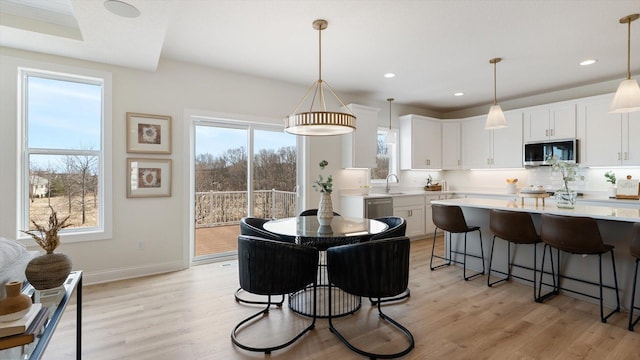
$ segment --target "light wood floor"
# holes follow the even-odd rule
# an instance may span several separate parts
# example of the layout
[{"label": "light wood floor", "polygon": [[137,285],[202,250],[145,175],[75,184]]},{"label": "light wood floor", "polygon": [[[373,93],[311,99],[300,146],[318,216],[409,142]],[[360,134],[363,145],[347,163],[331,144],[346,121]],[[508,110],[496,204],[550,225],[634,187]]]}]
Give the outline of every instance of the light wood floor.
[{"label": "light wood floor", "polygon": [[[533,302],[531,288],[514,282],[504,283],[493,288],[486,287],[486,276],[466,282],[462,280],[462,269],[454,266],[431,272],[427,266],[431,240],[412,241],[410,286],[412,295],[407,302],[384,307],[384,311],[410,329],[416,340],[416,346],[406,359],[640,359],[640,328],[633,332],[627,330],[627,313],[616,314],[605,324],[600,323],[598,305],[561,295],[541,304]],[[314,329],[293,345],[270,355],[247,352],[234,347],[230,340],[230,332],[237,322],[256,311],[256,308],[236,303],[232,296],[238,286],[236,261],[198,266],[182,271],[136,279],[84,287],[83,357],[90,360],[113,359],[263,359],[360,359],[328,331],[327,320],[319,319]],[[337,324],[344,334],[377,351],[392,351],[405,342],[386,327],[371,330],[379,325],[374,309],[364,300],[362,308],[356,315],[340,319]],[[243,332],[243,339],[256,345],[287,334],[292,328],[301,326],[306,319],[293,314],[285,306],[283,310],[272,310],[269,316],[257,323],[255,330]],[[46,359],[74,359],[75,319],[75,305],[70,305],[47,350]]]}]

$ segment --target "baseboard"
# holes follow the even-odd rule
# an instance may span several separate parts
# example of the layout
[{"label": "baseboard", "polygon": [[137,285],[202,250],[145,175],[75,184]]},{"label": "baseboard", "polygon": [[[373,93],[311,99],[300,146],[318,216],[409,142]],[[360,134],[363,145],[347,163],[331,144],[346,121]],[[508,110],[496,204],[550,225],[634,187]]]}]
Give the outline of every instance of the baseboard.
[{"label": "baseboard", "polygon": [[185,269],[182,261],[173,261],[171,262],[159,263],[140,266],[127,267],[101,271],[83,272],[83,285],[89,285],[103,283],[140,277],[163,273]]}]

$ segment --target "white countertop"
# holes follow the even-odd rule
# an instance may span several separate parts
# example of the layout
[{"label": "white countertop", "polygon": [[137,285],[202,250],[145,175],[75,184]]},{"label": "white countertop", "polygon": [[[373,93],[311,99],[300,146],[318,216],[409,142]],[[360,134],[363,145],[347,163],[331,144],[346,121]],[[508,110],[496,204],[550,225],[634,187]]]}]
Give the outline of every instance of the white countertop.
[{"label": "white countertop", "polygon": [[598,219],[629,222],[640,222],[640,204],[635,208],[616,207],[615,204],[610,205],[582,205],[577,202],[574,209],[558,209],[554,203],[536,207],[534,202],[526,201],[523,206],[520,201],[495,199],[477,198],[456,198],[458,199],[440,200],[434,200],[430,202],[434,204],[453,205],[486,209],[499,209],[517,211],[522,211],[532,213],[545,213],[570,216],[584,216]]}]

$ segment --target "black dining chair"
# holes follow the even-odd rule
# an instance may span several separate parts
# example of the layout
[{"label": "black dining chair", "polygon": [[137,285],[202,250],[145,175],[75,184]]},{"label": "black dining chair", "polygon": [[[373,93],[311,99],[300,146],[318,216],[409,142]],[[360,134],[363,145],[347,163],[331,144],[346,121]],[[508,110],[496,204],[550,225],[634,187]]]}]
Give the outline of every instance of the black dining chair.
[{"label": "black dining chair", "polygon": [[[335,286],[348,293],[360,296],[380,299],[397,296],[407,289],[409,278],[409,264],[410,242],[408,237],[396,237],[333,247],[327,250],[328,271],[329,279],[329,328],[348,348],[357,353],[372,359],[381,358],[394,358],[403,356],[409,353],[415,346],[414,337],[408,329],[387,315],[382,311],[381,302],[377,300],[377,308],[379,317],[397,328],[404,336],[408,343],[402,350],[394,353],[379,354],[364,350],[355,346],[341,334],[334,324],[332,314],[333,310],[332,305],[334,293],[331,289]],[[368,333],[366,329],[358,329],[362,333]]]},{"label": "black dining chair", "polygon": [[[318,209],[316,208],[314,209],[308,209],[303,211],[298,215],[301,216],[316,216],[318,211]],[[334,211],[333,210],[333,215],[336,216],[341,216],[340,214]]]},{"label": "black dining chair", "polygon": [[[377,240],[386,238],[403,237],[406,235],[406,221],[403,217],[390,216],[378,218],[374,220],[380,221],[387,224],[388,228],[380,233],[372,235],[368,240],[369,241]],[[408,287],[403,293],[397,296],[389,298],[385,298],[377,300],[370,298],[369,299],[372,305],[376,305],[378,301],[385,302],[395,301],[405,299],[410,296],[410,290]]]},{"label": "black dining chair", "polygon": [[[258,218],[254,217],[243,217],[240,221],[240,234],[242,235],[255,236],[276,241],[293,242],[291,239],[282,237],[277,234],[265,230],[263,226],[269,219]],[[263,301],[245,299],[241,295],[244,291],[240,286],[234,294],[235,301],[241,303],[263,305],[268,303]],[[279,301],[273,302],[269,301],[269,303],[280,307],[284,304],[285,297],[283,293],[281,298]]]},{"label": "black dining chair", "polygon": [[[316,283],[317,279],[318,257],[318,251],[310,247],[251,236],[239,235],[238,240],[238,261],[240,285],[242,289],[255,294],[265,295],[269,298],[265,308],[243,320],[235,326],[231,334],[232,343],[243,349],[268,354],[275,350],[281,349],[292,344],[307,332],[315,327],[316,317],[316,294],[315,287],[313,285],[312,322],[292,338],[280,344],[260,347],[247,345],[238,339],[241,330],[251,327],[260,321],[267,321],[271,303],[271,296],[293,293]],[[271,328],[278,328],[278,331],[273,331],[269,336],[275,338],[283,324],[271,324]]]}]

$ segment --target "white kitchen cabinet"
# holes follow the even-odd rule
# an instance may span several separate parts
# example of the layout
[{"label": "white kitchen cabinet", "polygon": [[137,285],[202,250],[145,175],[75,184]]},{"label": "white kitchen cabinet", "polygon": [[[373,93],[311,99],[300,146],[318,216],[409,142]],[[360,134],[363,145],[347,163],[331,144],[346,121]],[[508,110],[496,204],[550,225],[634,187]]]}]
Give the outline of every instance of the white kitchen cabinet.
[{"label": "white kitchen cabinet", "polygon": [[417,238],[424,237],[425,233],[425,197],[422,195],[418,195],[414,196],[400,196],[394,197],[394,206],[393,211],[394,215],[405,219],[407,224],[406,231],[406,236],[412,238]]},{"label": "white kitchen cabinet", "polygon": [[636,113],[622,114],[608,112],[614,94],[610,94],[587,99],[579,104],[578,112],[579,118],[578,127],[581,140],[579,156],[579,160],[582,165],[589,166],[631,166],[640,165],[640,119],[640,115]]},{"label": "white kitchen cabinet", "polygon": [[441,169],[442,165],[442,129],[440,120],[427,117],[415,115],[406,115],[399,118],[400,122],[400,166],[401,170],[417,169]]},{"label": "white kitchen cabinet", "polygon": [[461,134],[461,125],[459,121],[452,121],[448,120],[442,122],[442,169],[445,170],[461,169],[462,167]]},{"label": "white kitchen cabinet", "polygon": [[[373,168],[377,167],[376,159],[377,149],[377,140],[378,114],[381,109],[354,104],[350,104],[346,106],[356,117],[356,130],[351,133],[342,135],[342,168]],[[348,112],[345,108],[342,111]]]},{"label": "white kitchen cabinet", "polygon": [[552,140],[572,138],[576,138],[576,106],[575,102],[564,102],[555,104],[526,109],[523,111],[524,119],[524,142]]},{"label": "white kitchen cabinet", "polygon": [[504,113],[507,121],[507,127],[493,130],[484,130],[486,115],[479,116],[468,119],[462,123],[462,130],[464,153],[464,167],[470,169],[499,168],[522,168],[522,115],[520,111],[509,111]]}]

